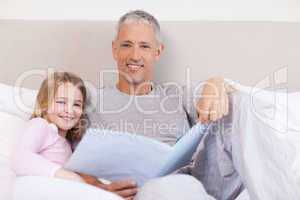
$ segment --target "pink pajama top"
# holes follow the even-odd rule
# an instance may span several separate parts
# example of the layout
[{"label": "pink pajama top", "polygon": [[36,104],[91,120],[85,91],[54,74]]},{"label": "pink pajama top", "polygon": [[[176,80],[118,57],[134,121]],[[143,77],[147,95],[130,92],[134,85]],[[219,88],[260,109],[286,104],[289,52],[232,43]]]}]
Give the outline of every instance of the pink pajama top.
[{"label": "pink pajama top", "polygon": [[41,118],[32,118],[28,123],[26,128],[22,134],[19,142],[15,149],[13,161],[12,166],[17,176],[35,175],[40,176],[54,176],[56,171],[64,165],[70,157],[72,153],[71,147],[69,143],[66,139],[59,135],[57,127],[53,124],[48,123],[45,119]]}]

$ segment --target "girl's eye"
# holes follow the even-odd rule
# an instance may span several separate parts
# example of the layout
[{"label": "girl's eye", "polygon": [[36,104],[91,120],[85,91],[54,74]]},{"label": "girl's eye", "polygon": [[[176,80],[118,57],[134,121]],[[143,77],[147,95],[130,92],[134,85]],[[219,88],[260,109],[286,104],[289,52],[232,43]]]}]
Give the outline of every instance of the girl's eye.
[{"label": "girl's eye", "polygon": [[65,104],[65,102],[63,101],[56,101],[56,103],[61,104]]},{"label": "girl's eye", "polygon": [[74,106],[79,107],[81,107],[81,104],[77,103],[75,104],[74,105]]}]

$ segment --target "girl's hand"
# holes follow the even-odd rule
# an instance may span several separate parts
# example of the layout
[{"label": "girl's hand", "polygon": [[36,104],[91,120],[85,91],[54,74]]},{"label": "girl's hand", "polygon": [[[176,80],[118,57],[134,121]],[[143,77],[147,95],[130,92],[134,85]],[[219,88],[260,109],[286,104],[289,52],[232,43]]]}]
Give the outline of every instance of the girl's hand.
[{"label": "girl's hand", "polygon": [[56,171],[54,176],[57,178],[68,179],[66,180],[71,180],[79,182],[85,182],[78,174],[71,171],[67,170],[63,168],[61,168]]}]

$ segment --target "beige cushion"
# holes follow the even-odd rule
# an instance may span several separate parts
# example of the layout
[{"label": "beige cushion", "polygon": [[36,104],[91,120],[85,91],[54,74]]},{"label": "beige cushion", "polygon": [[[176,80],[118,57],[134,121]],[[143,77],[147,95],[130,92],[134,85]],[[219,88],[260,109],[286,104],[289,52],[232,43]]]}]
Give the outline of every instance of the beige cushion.
[{"label": "beige cushion", "polygon": [[[276,22],[254,22],[194,21],[175,21],[171,22],[161,22],[161,26],[165,49],[160,60],[155,67],[155,80],[159,82],[174,81],[179,83],[186,84],[190,81],[204,80],[212,76],[219,75],[239,81],[243,84],[253,86],[266,78],[270,75],[271,80],[275,79],[275,84],[286,84],[291,89],[300,89],[299,69],[300,63],[299,55],[300,49],[300,23]],[[0,63],[1,69],[0,82],[13,84],[22,79],[24,86],[37,89],[42,79],[39,75],[31,75],[35,70],[45,72],[47,67],[55,67],[73,72],[80,75],[83,79],[91,82],[96,86],[115,84],[116,73],[108,72],[117,68],[111,52],[111,46],[115,30],[116,21],[94,21],[74,20],[70,21],[52,20],[0,20]],[[283,76],[277,83],[277,73],[281,67],[288,67],[287,76]]]}]

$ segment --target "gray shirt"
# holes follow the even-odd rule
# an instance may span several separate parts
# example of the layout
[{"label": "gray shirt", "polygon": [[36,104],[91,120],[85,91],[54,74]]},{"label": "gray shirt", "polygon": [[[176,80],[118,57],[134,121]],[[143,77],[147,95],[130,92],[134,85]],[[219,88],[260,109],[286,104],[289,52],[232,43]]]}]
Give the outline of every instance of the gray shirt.
[{"label": "gray shirt", "polygon": [[[138,96],[128,95],[119,91],[116,87],[107,87],[100,90],[97,105],[95,111],[91,113],[90,118],[92,127],[97,128],[104,128],[113,130],[129,132],[129,133],[143,135],[171,145],[174,145],[179,137],[187,131],[197,120],[197,113],[194,104],[197,100],[201,87],[191,87],[193,88],[171,86],[155,85],[151,92],[146,95]],[[224,200],[228,200],[235,199],[243,189],[243,185],[239,176],[233,165],[231,154],[231,143],[230,134],[226,131],[231,128],[222,125],[230,116],[214,124],[218,127],[205,134],[197,149],[190,164],[177,171],[179,173],[190,174],[202,182],[207,192],[217,199]],[[226,127],[224,131],[222,127]]]},{"label": "gray shirt", "polygon": [[187,131],[196,120],[197,116],[196,110],[192,104],[193,100],[193,96],[188,93],[185,87],[181,87],[159,85],[155,85],[149,94],[140,96],[130,95],[119,91],[116,86],[103,88],[99,90],[99,96],[96,108],[90,115],[91,127],[96,128],[102,128],[146,136],[171,145],[174,145],[178,138]]}]

